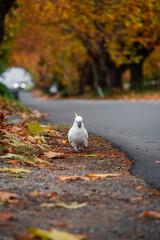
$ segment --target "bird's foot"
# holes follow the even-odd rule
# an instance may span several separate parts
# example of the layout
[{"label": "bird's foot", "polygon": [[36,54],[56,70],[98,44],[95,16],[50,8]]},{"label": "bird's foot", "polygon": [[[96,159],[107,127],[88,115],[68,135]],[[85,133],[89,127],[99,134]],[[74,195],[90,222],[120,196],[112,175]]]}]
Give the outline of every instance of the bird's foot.
[{"label": "bird's foot", "polygon": [[74,150],[79,153],[80,152],[82,152],[80,150],[76,149]]}]

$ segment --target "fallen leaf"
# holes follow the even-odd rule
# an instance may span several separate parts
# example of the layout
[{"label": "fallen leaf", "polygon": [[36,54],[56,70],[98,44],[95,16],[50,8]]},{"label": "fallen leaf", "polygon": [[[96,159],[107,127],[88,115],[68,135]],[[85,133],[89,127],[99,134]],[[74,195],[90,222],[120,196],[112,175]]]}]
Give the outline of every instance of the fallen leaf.
[{"label": "fallen leaf", "polygon": [[45,203],[41,204],[41,207],[48,207],[46,208],[56,207],[70,209],[76,209],[81,208],[87,205],[86,203],[76,203],[78,202],[66,203],[61,202],[59,203]]},{"label": "fallen leaf", "polygon": [[20,235],[16,237],[15,236],[15,240],[32,240],[34,239],[30,236],[24,235]]},{"label": "fallen leaf", "polygon": [[[30,123],[28,123],[28,127],[31,133],[34,134],[40,134],[43,130],[43,126],[42,128],[36,119],[34,124]],[[37,112],[38,116],[37,114],[38,118],[39,118],[40,115],[38,114],[40,114],[37,110]]]},{"label": "fallen leaf", "polygon": [[39,158],[38,159],[37,157],[33,160],[37,163],[48,165],[52,165],[52,164],[45,160],[43,160]]},{"label": "fallen leaf", "polygon": [[68,144],[70,142],[67,140],[62,140],[63,145],[64,144]]},{"label": "fallen leaf", "polygon": [[7,153],[15,153],[15,151],[13,147],[12,146],[8,148],[4,151]]},{"label": "fallen leaf", "polygon": [[17,178],[25,178],[27,176],[14,174],[9,174],[8,177]]},{"label": "fallen leaf", "polygon": [[98,155],[85,155],[85,157],[94,157],[96,160],[97,156]]},{"label": "fallen leaf", "polygon": [[18,166],[20,165],[20,162],[17,160],[8,160],[7,163],[10,164]]},{"label": "fallen leaf", "polygon": [[139,216],[142,217],[147,217],[151,219],[160,219],[160,212],[156,211],[149,210],[147,211],[142,212]]},{"label": "fallen leaf", "polygon": [[33,194],[35,197],[39,197],[40,195],[40,194],[39,190],[35,189],[37,190],[34,190]]},{"label": "fallen leaf", "polygon": [[0,144],[6,145],[10,143],[11,142],[7,139],[2,139],[4,140],[0,140]]},{"label": "fallen leaf", "polygon": [[31,171],[27,169],[19,168],[0,168],[0,171],[7,171],[13,173],[31,173]]},{"label": "fallen leaf", "polygon": [[49,158],[65,158],[65,157],[64,153],[61,153],[49,151],[50,152],[45,152],[44,155]]},{"label": "fallen leaf", "polygon": [[17,132],[23,130],[21,128],[17,126],[13,126],[12,131],[12,132],[16,132],[17,134]]},{"label": "fallen leaf", "polygon": [[14,142],[10,144],[16,147],[24,146],[25,147],[32,148],[32,146],[30,145],[28,145],[24,143],[18,141],[14,141]]},{"label": "fallen leaf", "polygon": [[22,161],[24,160],[24,156],[10,153],[7,154],[3,156],[0,156],[0,158],[4,159],[5,158],[15,158],[19,160],[23,160]]},{"label": "fallen leaf", "polygon": [[141,186],[137,186],[136,189],[138,190],[144,188]]},{"label": "fallen leaf", "polygon": [[137,196],[139,197],[134,197],[130,199],[130,202],[135,203],[137,203],[141,201],[142,200],[142,196]]},{"label": "fallen leaf", "polygon": [[38,238],[45,240],[43,239],[48,240],[82,240],[87,238],[84,235],[74,234],[62,231],[60,231],[54,228],[50,229],[49,231],[36,228],[29,228],[31,229],[27,229],[27,232],[31,234],[35,237],[40,237]]},{"label": "fallen leaf", "polygon": [[13,219],[13,215],[9,212],[7,211],[2,212],[4,213],[0,213],[0,220],[7,221]]},{"label": "fallen leaf", "polygon": [[19,200],[20,198],[17,194],[4,191],[0,191],[0,201],[4,202],[8,201],[6,202],[9,202],[13,200]]},{"label": "fallen leaf", "polygon": [[64,181],[67,180],[76,180],[74,181],[78,180],[76,181],[80,180],[82,180],[86,181],[91,179],[86,177],[75,175],[71,176],[59,176],[57,179]]},{"label": "fallen leaf", "polygon": [[91,177],[96,177],[100,178],[113,177],[117,177],[121,175],[118,173],[107,173],[105,174],[89,174],[86,176]]},{"label": "fallen leaf", "polygon": [[62,221],[63,222],[54,222],[51,224],[55,227],[63,227],[63,228],[67,226],[67,223]]}]

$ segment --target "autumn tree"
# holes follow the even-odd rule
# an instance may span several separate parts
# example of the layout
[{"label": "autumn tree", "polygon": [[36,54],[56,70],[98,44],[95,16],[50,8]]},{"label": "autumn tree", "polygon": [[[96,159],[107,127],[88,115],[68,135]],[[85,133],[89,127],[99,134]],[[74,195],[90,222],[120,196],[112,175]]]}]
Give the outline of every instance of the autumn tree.
[{"label": "autumn tree", "polygon": [[12,6],[15,1],[16,0],[1,0],[0,3],[0,41],[4,40],[3,39],[4,33],[4,20],[6,15]]},{"label": "autumn tree", "polygon": [[[125,1],[121,1],[115,5],[114,14],[113,13],[114,19],[112,20],[116,19],[114,29],[114,31],[117,33],[112,35],[111,40],[109,44],[112,57],[116,60],[118,64],[127,63],[129,66],[131,74],[131,87],[134,88],[138,85],[142,83],[143,76],[142,71],[142,67],[145,60],[153,50],[153,49],[159,45],[160,37],[160,24],[159,26],[160,18],[160,1],[154,0],[139,0],[129,1],[123,0]],[[114,57],[115,53],[120,53],[119,57]]]},{"label": "autumn tree", "polygon": [[38,80],[38,85],[47,89],[53,80],[54,75],[58,75],[63,83],[68,86],[70,94],[77,93],[79,87],[79,92],[83,93],[87,84],[94,90],[97,86],[113,88],[116,87],[122,87],[122,73],[128,68],[130,68],[131,76],[131,87],[134,88],[142,81],[142,66],[144,61],[153,50],[159,43],[160,29],[159,23],[160,21],[160,6],[159,1],[153,0],[128,0],[102,1],[90,0],[78,1],[65,0],[55,1],[51,0],[27,1],[22,0],[16,10],[13,20],[17,27],[18,31],[14,37],[12,56],[12,63],[31,69],[36,73]]}]

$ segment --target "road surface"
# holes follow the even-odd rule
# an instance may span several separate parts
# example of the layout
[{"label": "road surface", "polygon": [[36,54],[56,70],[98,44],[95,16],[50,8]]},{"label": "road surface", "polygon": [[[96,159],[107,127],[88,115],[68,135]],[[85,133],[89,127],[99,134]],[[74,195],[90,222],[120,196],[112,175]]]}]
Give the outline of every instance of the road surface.
[{"label": "road surface", "polygon": [[86,128],[90,133],[106,137],[111,142],[122,151],[125,151],[127,155],[131,160],[135,160],[132,167],[131,172],[134,175],[144,179],[153,187],[160,188],[160,102],[156,101],[137,101],[131,102],[123,101],[101,100],[46,100],[35,98],[28,92],[24,92],[20,94],[20,98],[23,104],[33,109],[37,109],[42,112],[46,112],[50,113],[49,118],[50,123],[58,125],[72,125],[76,113],[84,118]]}]

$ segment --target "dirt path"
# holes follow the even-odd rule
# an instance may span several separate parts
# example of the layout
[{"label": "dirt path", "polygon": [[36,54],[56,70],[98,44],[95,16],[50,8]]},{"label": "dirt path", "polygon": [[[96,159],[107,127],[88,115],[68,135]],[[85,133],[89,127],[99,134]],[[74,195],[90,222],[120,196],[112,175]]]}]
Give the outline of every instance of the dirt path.
[{"label": "dirt path", "polygon": [[[77,154],[66,140],[68,128],[52,127],[44,127],[42,133],[38,138],[30,132],[36,126],[32,124],[29,131],[28,126],[25,122],[13,124],[2,122],[0,128],[1,136],[0,141],[1,145],[0,154],[0,240],[27,240],[32,239],[35,234],[28,234],[27,229],[33,228],[47,230],[53,228],[71,233],[83,235],[86,237],[76,235],[74,239],[102,240],[135,240],[140,239],[151,240],[156,240],[160,239],[160,203],[159,192],[153,189],[149,189],[147,184],[141,179],[135,178],[128,173],[132,163],[124,155],[110,145],[110,143],[101,137],[89,136],[89,148]],[[13,155],[4,155],[13,153],[17,156],[23,157],[23,159],[13,159]],[[45,239],[68,240],[74,238],[42,238]],[[63,207],[72,207],[72,202],[77,209],[68,209]],[[17,169],[21,172],[15,174],[13,170]],[[97,176],[96,175],[88,176],[88,174],[101,174]],[[38,126],[37,129],[41,130],[42,126]],[[47,204],[52,203],[52,207]]]}]

